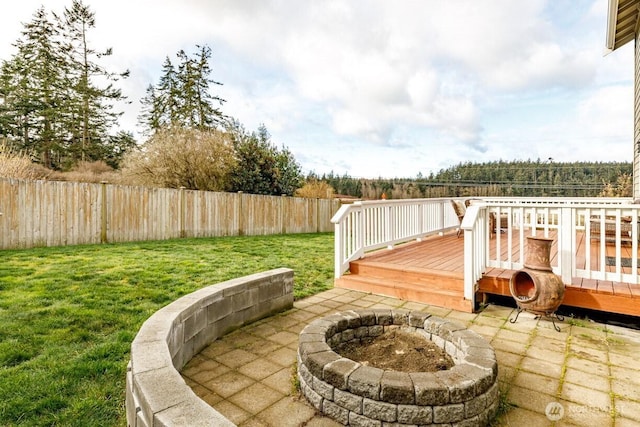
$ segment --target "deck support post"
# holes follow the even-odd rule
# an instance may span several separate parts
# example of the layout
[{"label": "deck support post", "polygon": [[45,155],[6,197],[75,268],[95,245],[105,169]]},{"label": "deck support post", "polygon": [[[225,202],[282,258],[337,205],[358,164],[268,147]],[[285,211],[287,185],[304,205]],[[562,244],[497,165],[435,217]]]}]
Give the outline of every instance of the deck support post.
[{"label": "deck support post", "polygon": [[473,230],[464,230],[464,299],[471,301],[472,308],[475,310],[475,292],[474,269],[474,264],[471,260],[474,246],[474,234]]}]

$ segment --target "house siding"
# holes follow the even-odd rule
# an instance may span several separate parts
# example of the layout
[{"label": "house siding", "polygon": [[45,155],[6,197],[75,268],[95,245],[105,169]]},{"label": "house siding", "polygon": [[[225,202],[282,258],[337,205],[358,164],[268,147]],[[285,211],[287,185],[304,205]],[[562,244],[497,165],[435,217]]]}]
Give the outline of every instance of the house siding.
[{"label": "house siding", "polygon": [[640,200],[640,39],[640,35],[636,31],[635,40],[635,51],[634,60],[635,64],[634,69],[634,142],[633,165],[633,197],[635,201]]}]

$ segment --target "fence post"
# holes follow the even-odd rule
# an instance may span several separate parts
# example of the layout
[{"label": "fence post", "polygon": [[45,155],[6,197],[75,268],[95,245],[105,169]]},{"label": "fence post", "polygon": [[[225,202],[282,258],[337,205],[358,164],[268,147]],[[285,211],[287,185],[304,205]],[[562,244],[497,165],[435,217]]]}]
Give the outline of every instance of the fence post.
[{"label": "fence post", "polygon": [[243,211],[242,207],[243,201],[243,193],[242,191],[238,191],[238,233],[239,237],[244,235],[243,222]]},{"label": "fence post", "polygon": [[108,243],[107,234],[107,190],[106,186],[108,181],[101,181],[101,220],[100,243]]},{"label": "fence post", "polygon": [[185,187],[182,185],[179,189],[179,211],[180,209],[179,216],[179,238],[186,238],[185,221],[185,214],[186,216],[185,209],[186,209],[185,204]]},{"label": "fence post", "polygon": [[316,210],[315,208],[316,224],[316,233],[320,233],[321,228],[320,219],[320,200],[321,199],[317,198],[315,200],[315,204]]},{"label": "fence post", "polygon": [[286,206],[287,202],[286,199],[287,195],[282,193],[281,198],[280,209],[281,229],[281,233],[282,235],[286,234],[287,227],[286,226],[287,215],[286,214]]}]

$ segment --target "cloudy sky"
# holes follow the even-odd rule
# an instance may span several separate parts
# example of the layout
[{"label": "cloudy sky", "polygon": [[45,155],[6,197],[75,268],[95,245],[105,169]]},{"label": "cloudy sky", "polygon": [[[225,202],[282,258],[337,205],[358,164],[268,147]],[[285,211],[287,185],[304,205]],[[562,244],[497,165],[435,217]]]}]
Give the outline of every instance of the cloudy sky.
[{"label": "cloudy sky", "polygon": [[[131,70],[131,77],[120,86],[133,103],[127,108],[121,127],[135,132],[140,99],[148,85],[157,83],[162,62],[182,48],[192,53],[196,44],[208,44],[213,50],[213,78],[224,84],[213,93],[227,100],[222,111],[238,119],[250,131],[264,123],[276,144],[288,146],[306,172],[348,174],[355,177],[414,177],[419,173],[425,175],[461,162],[538,159],[560,161],[631,161],[633,149],[633,50],[630,44],[604,57],[607,0],[396,0],[84,0],[96,13],[97,26],[90,34],[90,42],[95,48],[113,47],[114,53],[107,64],[112,71]],[[41,4],[58,13],[72,0],[23,0],[2,6],[0,17],[0,59],[9,59],[23,26]]]}]

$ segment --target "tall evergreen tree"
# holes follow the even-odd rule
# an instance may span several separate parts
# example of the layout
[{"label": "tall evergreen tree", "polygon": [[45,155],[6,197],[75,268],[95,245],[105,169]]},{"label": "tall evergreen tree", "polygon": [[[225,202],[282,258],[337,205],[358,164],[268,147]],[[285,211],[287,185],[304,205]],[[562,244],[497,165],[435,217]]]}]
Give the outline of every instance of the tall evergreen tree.
[{"label": "tall evergreen tree", "polygon": [[212,71],[210,64],[212,54],[210,47],[197,45],[198,50],[194,56],[189,56],[183,49],[177,53],[178,63],[177,68],[167,56],[162,67],[162,72],[159,82],[156,86],[149,86],[145,97],[141,100],[142,106],[142,112],[139,121],[146,133],[153,133],[162,128],[181,127],[203,130],[214,129],[227,125],[227,119],[219,108],[225,100],[211,94],[211,85],[222,85],[209,77]]},{"label": "tall evergreen tree", "polygon": [[214,104],[222,105],[223,101],[220,97],[210,95],[210,85],[222,85],[210,78],[211,68],[209,64],[212,53],[209,46],[198,46],[194,57],[189,57],[184,50],[179,51],[177,55],[181,62],[178,71],[178,80],[182,97],[181,113],[182,119],[188,126],[202,130],[216,127],[224,123],[222,112]]},{"label": "tall evergreen tree", "polygon": [[[98,64],[99,59],[111,53],[111,48],[99,53],[89,46],[88,31],[95,26],[95,14],[79,0],[73,0],[71,8],[65,8],[62,18],[54,13],[49,13],[42,7],[35,12],[32,21],[24,25],[22,36],[15,44],[17,51],[10,60],[3,61],[0,70],[0,136],[4,136],[15,146],[36,156],[43,165],[49,168],[59,168],[70,165],[79,160],[103,160],[107,157],[115,158],[107,152],[109,147],[113,147],[110,131],[121,113],[114,112],[114,103],[124,100],[121,91],[112,84],[122,77],[126,77],[127,73],[115,74],[108,72]],[[98,87],[96,80],[107,81],[105,87]],[[117,141],[127,140],[120,137]]]},{"label": "tall evergreen tree", "polygon": [[24,25],[21,38],[15,44],[18,50],[11,60],[2,62],[2,91],[5,101],[2,111],[5,136],[9,137],[19,148],[38,155],[42,164],[47,167],[58,166],[64,147],[64,135],[65,112],[58,107],[65,104],[65,85],[70,66],[62,51],[59,26],[50,20],[45,10],[42,6],[35,12],[31,21]]},{"label": "tall evergreen tree", "polygon": [[141,112],[138,117],[138,121],[140,125],[144,126],[144,133],[149,134],[151,130],[159,129],[163,127],[162,122],[163,117],[161,107],[162,106],[161,101],[154,86],[150,84],[147,87],[145,96],[141,100]]},{"label": "tall evergreen tree", "polygon": [[[117,119],[123,113],[114,111],[114,103],[126,100],[121,91],[114,86],[114,82],[129,75],[128,71],[121,73],[111,73],[97,63],[99,59],[112,54],[112,49],[108,48],[100,52],[90,47],[88,36],[89,29],[95,28],[95,13],[80,0],[73,0],[71,8],[64,8],[64,25],[63,30],[66,36],[65,41],[68,45],[68,51],[70,62],[73,67],[73,79],[71,88],[75,96],[70,98],[70,109],[73,113],[74,122],[69,126],[73,136],[72,147],[72,153],[77,160],[97,160],[103,157],[106,147],[109,143],[109,130],[117,123]],[[94,82],[99,79],[107,82],[106,86],[100,87]]]},{"label": "tall evergreen tree", "polygon": [[6,140],[8,136],[17,135],[18,133],[15,129],[17,125],[16,111],[14,109],[15,103],[14,101],[16,88],[15,81],[16,83],[15,74],[13,70],[14,66],[13,62],[5,61],[0,66],[0,136]]},{"label": "tall evergreen tree", "polygon": [[180,103],[182,98],[179,85],[178,76],[175,68],[169,57],[166,57],[162,67],[162,73],[159,82],[157,86],[150,85],[147,87],[146,96],[141,100],[142,110],[139,121],[145,129],[145,133],[149,134],[163,128],[186,127],[180,118]]},{"label": "tall evergreen tree", "polygon": [[114,135],[110,135],[107,139],[106,142],[101,145],[102,151],[100,158],[111,167],[115,169],[119,168],[124,158],[125,154],[134,150],[138,147],[132,132],[120,131]]}]

